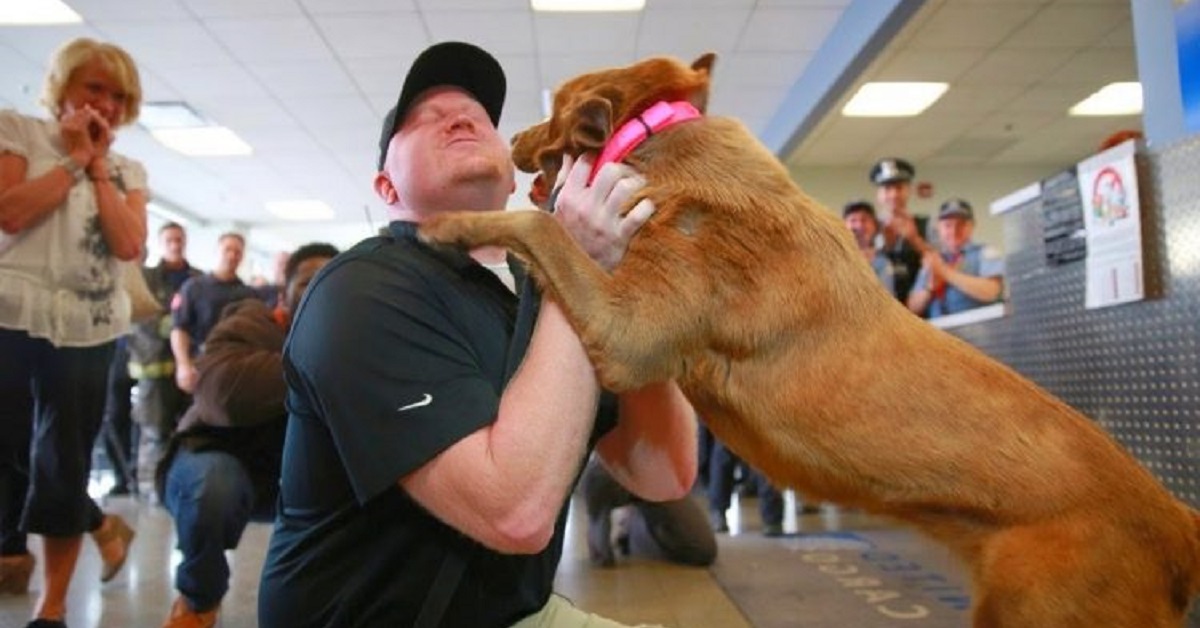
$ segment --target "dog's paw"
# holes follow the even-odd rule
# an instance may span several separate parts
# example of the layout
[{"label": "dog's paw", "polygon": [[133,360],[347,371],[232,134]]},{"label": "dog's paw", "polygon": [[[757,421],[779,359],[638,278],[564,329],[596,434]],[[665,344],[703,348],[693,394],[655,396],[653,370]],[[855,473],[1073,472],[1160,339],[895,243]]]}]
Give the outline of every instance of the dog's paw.
[{"label": "dog's paw", "polygon": [[453,214],[442,214],[434,216],[422,221],[418,229],[418,236],[421,241],[430,244],[453,245],[470,247],[477,243],[472,241],[473,230],[469,215]]}]

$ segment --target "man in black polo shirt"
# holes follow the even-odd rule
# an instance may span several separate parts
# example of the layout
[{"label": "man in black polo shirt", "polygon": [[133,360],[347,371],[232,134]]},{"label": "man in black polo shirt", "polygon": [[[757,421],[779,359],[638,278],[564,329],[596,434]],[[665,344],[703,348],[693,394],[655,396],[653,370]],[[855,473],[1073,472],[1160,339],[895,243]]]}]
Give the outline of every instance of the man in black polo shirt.
[{"label": "man in black polo shirt", "polygon": [[[673,383],[658,384],[617,398],[602,394],[581,343],[555,302],[541,299],[500,249],[457,251],[428,248],[415,237],[418,223],[440,212],[468,208],[500,211],[515,188],[510,152],[496,130],[506,83],[497,61],[468,43],[442,43],[425,50],[411,66],[395,108],[384,121],[376,189],[394,219],[387,234],[364,241],[325,267],[313,282],[296,315],[284,355],[289,415],[278,513],[259,589],[259,622],[264,628],[318,626],[437,626],[477,628],[538,625],[581,626],[590,617],[551,592],[561,553],[569,495],[593,445],[620,482],[645,499],[674,499],[687,494],[696,473],[695,415]],[[555,214],[604,268],[617,264],[630,235],[654,210],[647,200],[620,216],[641,181],[626,165],[607,164],[588,188],[590,157],[563,163]]]}]

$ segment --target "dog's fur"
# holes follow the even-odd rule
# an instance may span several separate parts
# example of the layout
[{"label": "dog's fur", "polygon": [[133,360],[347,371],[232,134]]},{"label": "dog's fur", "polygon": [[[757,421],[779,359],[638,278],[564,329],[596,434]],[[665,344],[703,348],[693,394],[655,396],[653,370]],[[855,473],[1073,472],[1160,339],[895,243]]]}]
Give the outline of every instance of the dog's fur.
[{"label": "dog's fur", "polygon": [[[1200,583],[1198,519],[1098,426],[1013,371],[907,312],[876,280],[841,222],[798,189],[783,166],[735,120],[707,116],[656,133],[627,159],[649,182],[640,194],[654,201],[658,211],[633,239],[624,258],[610,275],[591,261],[549,213],[526,211],[447,214],[422,225],[421,235],[429,241],[467,245],[500,244],[526,259],[540,285],[560,303],[585,344],[603,383],[614,390],[630,390],[655,381],[675,379],[714,434],[779,485],[793,487],[810,498],[828,500],[906,521],[952,548],[968,565],[974,584],[973,623],[978,628],[1178,627]],[[659,99],[688,99],[703,108],[714,56],[706,54],[690,66],[663,57],[577,77],[558,89],[552,118],[515,136],[513,155],[517,166],[553,181],[562,155],[597,151],[615,127]]]}]

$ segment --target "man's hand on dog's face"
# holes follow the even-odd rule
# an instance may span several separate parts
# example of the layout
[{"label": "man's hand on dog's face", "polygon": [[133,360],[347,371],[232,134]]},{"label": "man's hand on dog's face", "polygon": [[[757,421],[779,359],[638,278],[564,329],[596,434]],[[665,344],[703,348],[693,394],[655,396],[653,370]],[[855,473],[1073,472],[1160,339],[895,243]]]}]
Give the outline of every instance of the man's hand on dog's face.
[{"label": "man's hand on dog's face", "polygon": [[555,202],[555,216],[592,259],[608,271],[612,270],[623,256],[630,241],[637,231],[654,214],[655,208],[650,199],[642,199],[627,213],[622,216],[622,209],[644,188],[645,180],[635,170],[623,164],[609,163],[601,168],[590,187],[587,182],[595,159],[594,155],[583,155],[577,161],[565,155],[554,186],[559,190]]}]

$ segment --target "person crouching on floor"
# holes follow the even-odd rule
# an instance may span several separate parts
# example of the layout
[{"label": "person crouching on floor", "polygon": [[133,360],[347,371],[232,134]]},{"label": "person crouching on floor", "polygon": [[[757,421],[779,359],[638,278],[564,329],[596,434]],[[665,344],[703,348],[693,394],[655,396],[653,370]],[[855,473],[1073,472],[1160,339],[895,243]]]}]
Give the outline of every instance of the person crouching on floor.
[{"label": "person crouching on floor", "polygon": [[175,587],[179,592],[163,628],[207,628],[215,625],[221,601],[229,586],[230,571],[224,552],[235,548],[249,521],[270,522],[274,517],[286,420],[282,351],[290,319],[312,278],[339,251],[330,244],[314,243],[302,246],[291,255],[286,267],[286,301],[274,311],[259,299],[245,299],[226,306],[221,319],[209,335],[197,366],[199,377],[192,405],[185,414],[155,475],[162,502],[174,519],[182,559],[175,571]]}]

